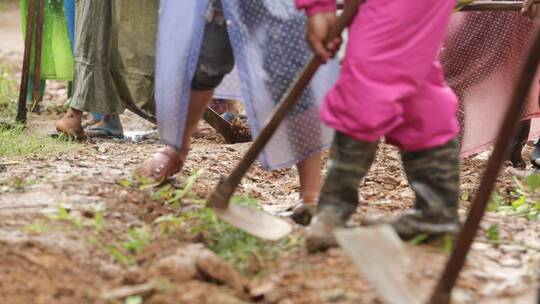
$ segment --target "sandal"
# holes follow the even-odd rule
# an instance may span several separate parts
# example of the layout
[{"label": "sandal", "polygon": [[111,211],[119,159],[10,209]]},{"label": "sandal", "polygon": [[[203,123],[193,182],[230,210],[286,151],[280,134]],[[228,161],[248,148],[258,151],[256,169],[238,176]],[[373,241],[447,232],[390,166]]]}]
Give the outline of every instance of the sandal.
[{"label": "sandal", "polygon": [[183,165],[183,161],[180,160],[180,153],[171,147],[165,147],[159,149],[153,156],[145,161],[140,167],[136,168],[133,174],[135,178],[145,178],[149,179],[150,183],[161,184],[167,180],[167,178],[180,171]]},{"label": "sandal", "polygon": [[119,139],[124,138],[124,135],[122,130],[115,129],[107,127],[107,126],[102,125],[100,126],[94,126],[90,127],[85,130],[85,135],[88,137],[114,139]]},{"label": "sandal", "polygon": [[90,118],[85,121],[82,125],[83,128],[86,129],[90,127],[94,126],[101,122],[103,118],[103,114],[93,112],[89,114]]},{"label": "sandal", "polygon": [[317,208],[317,203],[306,203],[302,200],[299,200],[296,204],[285,210],[280,214],[283,216],[287,216],[291,218],[295,222],[300,225],[306,226],[310,224],[311,218],[315,215]]}]

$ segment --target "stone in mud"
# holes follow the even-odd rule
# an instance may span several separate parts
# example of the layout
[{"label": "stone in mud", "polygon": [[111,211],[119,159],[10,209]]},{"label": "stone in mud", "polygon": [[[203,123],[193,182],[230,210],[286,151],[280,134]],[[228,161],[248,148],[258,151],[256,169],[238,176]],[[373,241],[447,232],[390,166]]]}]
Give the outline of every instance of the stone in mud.
[{"label": "stone in mud", "polygon": [[196,278],[198,274],[194,259],[190,257],[179,255],[171,255],[163,258],[156,262],[155,266],[155,270],[161,275],[166,277],[175,282],[179,282],[191,280]]},{"label": "stone in mud", "polygon": [[196,259],[196,265],[199,272],[203,277],[216,282],[227,285],[233,288],[238,292],[242,293],[245,291],[246,281],[239,272],[239,271],[230,264],[224,261],[208,249],[206,249],[200,252]]},{"label": "stone in mud", "polygon": [[178,248],[174,254],[163,257],[153,265],[153,271],[174,281],[186,281],[200,277],[206,280],[223,284],[233,288],[238,292],[243,293],[246,282],[240,273],[230,264],[220,258],[202,244],[189,244],[183,247]]}]

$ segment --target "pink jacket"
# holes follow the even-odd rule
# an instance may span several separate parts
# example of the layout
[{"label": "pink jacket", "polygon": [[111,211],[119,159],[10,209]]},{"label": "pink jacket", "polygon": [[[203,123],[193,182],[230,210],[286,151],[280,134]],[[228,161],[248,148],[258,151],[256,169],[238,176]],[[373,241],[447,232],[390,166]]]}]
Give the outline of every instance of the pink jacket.
[{"label": "pink jacket", "polygon": [[321,12],[329,12],[336,11],[336,0],[295,0],[297,8],[305,10],[307,15],[311,16],[312,15]]},{"label": "pink jacket", "polygon": [[[457,98],[444,81],[441,67],[437,59],[437,53],[448,26],[448,22],[456,0],[368,0],[361,7],[357,16],[349,27],[349,39],[339,78],[326,96],[321,108],[321,119],[325,124],[338,131],[358,140],[372,142],[384,137],[387,143],[393,144],[405,151],[419,151],[439,146],[446,143],[456,136],[458,129],[456,117]],[[295,0],[298,8],[305,10],[308,15],[324,12],[330,12],[336,9],[336,0]],[[411,7],[422,7],[422,9],[411,9]]]}]

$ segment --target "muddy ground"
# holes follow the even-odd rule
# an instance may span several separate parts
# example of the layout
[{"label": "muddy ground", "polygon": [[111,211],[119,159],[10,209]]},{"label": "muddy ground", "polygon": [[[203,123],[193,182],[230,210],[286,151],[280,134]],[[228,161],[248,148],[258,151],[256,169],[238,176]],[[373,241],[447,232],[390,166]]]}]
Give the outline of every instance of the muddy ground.
[{"label": "muddy ground", "polygon": [[[224,237],[216,230],[234,231],[214,221],[200,206],[221,175],[226,174],[240,159],[248,144],[225,145],[219,135],[211,132],[194,140],[192,152],[181,173],[170,180],[171,187],[159,190],[129,179],[131,171],[160,145],[153,125],[127,112],[121,119],[128,134],[148,134],[143,140],[93,140],[71,145],[66,152],[43,155],[0,157],[0,298],[5,303],[380,303],[373,289],[357,272],[342,250],[334,249],[326,253],[308,254],[302,246],[304,229],[297,227],[289,239],[276,243],[261,243],[237,233],[235,252],[227,252],[226,244],[216,249],[216,238]],[[455,303],[533,303],[538,282],[540,254],[540,228],[538,222],[490,211],[484,220],[454,294]],[[390,215],[409,208],[414,200],[401,170],[397,150],[383,144],[373,169],[360,187],[362,202],[357,215]],[[238,193],[258,200],[265,210],[276,214],[295,203],[297,193],[297,176],[295,170],[264,171],[256,164],[244,180]],[[447,257],[448,241],[434,244],[407,245],[411,260],[411,277],[426,293],[434,283]],[[65,99],[65,83],[50,83],[45,98],[45,112],[30,116],[29,130],[45,136],[54,129],[54,123],[59,117],[58,109]],[[478,185],[486,159],[482,156],[463,160],[461,216],[466,216],[471,195]],[[18,77],[21,54],[20,45],[3,43],[0,52],[0,62],[14,66],[14,76]],[[521,171],[507,167],[500,179],[499,188],[503,196],[514,189],[514,176],[520,178],[531,173],[532,169]],[[2,7],[0,21],[8,14],[13,22],[0,22],[0,36],[15,30],[15,8]],[[199,177],[181,199],[174,200],[174,194],[182,191],[197,173]],[[499,240],[487,238],[494,226]],[[528,145],[525,155],[532,150]]]}]

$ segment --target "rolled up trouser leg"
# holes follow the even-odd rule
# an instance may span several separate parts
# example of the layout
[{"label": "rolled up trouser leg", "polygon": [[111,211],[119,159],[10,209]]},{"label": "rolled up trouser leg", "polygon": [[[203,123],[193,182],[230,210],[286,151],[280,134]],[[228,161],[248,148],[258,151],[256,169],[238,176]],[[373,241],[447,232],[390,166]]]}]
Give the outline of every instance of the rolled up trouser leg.
[{"label": "rolled up trouser leg", "polygon": [[435,148],[416,152],[401,152],[405,171],[411,187],[415,193],[416,199],[414,210],[403,214],[391,223],[402,238],[411,238],[418,234],[423,233],[430,235],[435,235],[458,232],[459,226],[459,220],[457,212],[459,197],[459,153],[457,140],[453,140],[448,143]]},{"label": "rolled up trouser leg", "polygon": [[355,140],[348,136],[341,133],[337,132],[335,136],[331,152],[329,166],[329,172],[322,188],[319,200],[317,213],[313,219],[308,229],[307,244],[308,249],[312,251],[325,249],[336,245],[332,230],[343,225],[355,211],[359,201],[358,192],[358,187],[361,180],[368,172],[375,158],[378,142],[363,142]]}]

